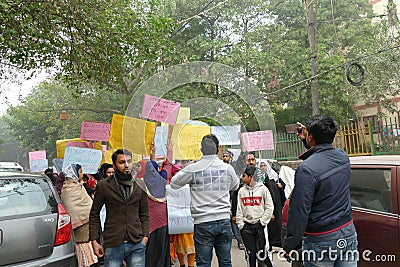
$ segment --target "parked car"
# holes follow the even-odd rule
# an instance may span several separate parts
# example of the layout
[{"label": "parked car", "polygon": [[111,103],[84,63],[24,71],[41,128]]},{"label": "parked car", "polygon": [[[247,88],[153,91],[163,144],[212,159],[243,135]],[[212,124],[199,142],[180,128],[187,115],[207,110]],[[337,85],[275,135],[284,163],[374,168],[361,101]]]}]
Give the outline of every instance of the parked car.
[{"label": "parked car", "polygon": [[61,201],[52,184],[49,178],[38,174],[19,172],[0,172],[0,266],[22,266],[27,267],[32,266],[43,266],[50,267],[69,266],[73,267],[77,266],[75,247],[72,231],[72,226],[70,217],[61,203]]},{"label": "parked car", "polygon": [[400,219],[399,215],[400,185],[400,155],[395,155],[391,156],[370,156],[350,157],[351,167],[351,174],[350,191],[354,222],[357,230],[359,246],[359,253],[360,259],[359,266],[399,266],[400,258]]},{"label": "parked car", "polygon": [[0,172],[7,172],[24,171],[23,167],[19,164],[15,162],[0,162]]}]

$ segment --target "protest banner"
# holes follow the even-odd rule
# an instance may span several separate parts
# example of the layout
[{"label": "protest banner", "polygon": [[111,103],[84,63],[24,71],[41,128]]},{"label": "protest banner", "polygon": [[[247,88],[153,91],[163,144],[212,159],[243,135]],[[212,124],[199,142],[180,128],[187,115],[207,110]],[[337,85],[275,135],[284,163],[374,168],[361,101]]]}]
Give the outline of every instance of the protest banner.
[{"label": "protest banner", "polygon": [[80,138],[83,140],[104,141],[108,141],[109,137],[110,130],[111,124],[95,122],[82,121],[81,132]]},{"label": "protest banner", "polygon": [[142,155],[150,155],[150,147],[153,142],[156,125],[156,123],[134,118],[116,114],[113,114],[112,122],[110,131],[109,144],[113,149],[119,149],[124,148],[130,151],[130,152]]},{"label": "protest banner", "polygon": [[179,111],[180,103],[160,98],[146,94],[144,98],[144,102],[142,108],[141,115],[142,117],[161,122],[165,122],[169,124],[176,124],[177,118]]},{"label": "protest banner", "polygon": [[203,137],[210,134],[210,126],[204,126],[188,124],[178,124],[174,126],[172,134],[172,141],[174,145],[173,150],[173,158],[180,160],[196,160],[200,159],[202,155],[200,149],[200,144]]},{"label": "protest banner", "polygon": [[241,126],[238,125],[234,126],[211,126],[211,133],[215,135],[218,139],[220,145],[239,145],[240,143],[240,127]]},{"label": "protest banner", "polygon": [[274,148],[273,131],[271,130],[264,130],[266,131],[247,132],[242,134],[244,145],[247,151],[269,150],[273,150]]},{"label": "protest banner", "polygon": [[170,185],[166,185],[167,197],[168,222],[169,234],[189,233],[194,231],[194,225],[190,210],[190,200],[191,202],[190,193],[190,189],[188,185],[185,186],[179,189],[171,189]]},{"label": "protest banner", "polygon": [[30,166],[30,172],[41,172],[45,171],[48,167],[48,160],[46,159],[38,159],[34,160],[30,160],[29,162]]},{"label": "protest banner", "polygon": [[102,159],[102,150],[84,148],[70,147],[66,147],[64,156],[63,165],[62,169],[64,170],[69,164],[81,164],[83,173],[92,174],[98,173],[97,172]]},{"label": "protest banner", "polygon": [[168,138],[168,126],[157,126],[156,129],[154,137],[154,143],[156,150],[156,158],[158,158],[165,157],[167,154],[166,146]]},{"label": "protest banner", "polygon": [[56,168],[56,171],[58,174],[62,172],[63,161],[64,160],[59,158],[55,158],[52,160],[53,166],[54,167]]},{"label": "protest banner", "polygon": [[46,159],[46,152],[45,150],[41,150],[39,151],[33,151],[28,153],[29,161],[35,160],[39,160]]},{"label": "protest banner", "polygon": [[185,122],[183,121],[190,120],[190,108],[186,107],[180,107],[177,118],[176,123],[177,124],[181,124]]}]

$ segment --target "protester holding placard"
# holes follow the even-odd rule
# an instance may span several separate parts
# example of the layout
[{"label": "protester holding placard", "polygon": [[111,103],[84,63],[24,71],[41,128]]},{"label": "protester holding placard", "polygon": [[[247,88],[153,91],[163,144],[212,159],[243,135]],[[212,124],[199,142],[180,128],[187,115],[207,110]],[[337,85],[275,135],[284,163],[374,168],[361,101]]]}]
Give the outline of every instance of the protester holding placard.
[{"label": "protester holding placard", "polygon": [[219,159],[217,153],[218,153],[219,141],[214,135],[207,135],[202,138],[201,145],[201,151],[203,155],[199,161],[189,165],[175,175],[171,181],[171,187],[174,189],[180,188],[187,184],[190,184],[191,206],[191,214],[194,220],[194,235],[196,255],[196,263],[197,267],[207,267],[211,266],[213,248],[215,249],[220,267],[232,267],[230,250],[231,252],[232,234],[230,220],[230,208],[231,208],[229,191],[237,189],[239,185],[239,180],[232,166]]},{"label": "protester holding placard", "polygon": [[167,180],[162,177],[158,171],[158,165],[153,161],[151,160],[146,163],[145,172],[143,178],[146,194],[147,192],[150,218],[150,235],[146,250],[146,267],[170,267],[170,243],[168,229],[168,220],[166,200],[166,188]]}]

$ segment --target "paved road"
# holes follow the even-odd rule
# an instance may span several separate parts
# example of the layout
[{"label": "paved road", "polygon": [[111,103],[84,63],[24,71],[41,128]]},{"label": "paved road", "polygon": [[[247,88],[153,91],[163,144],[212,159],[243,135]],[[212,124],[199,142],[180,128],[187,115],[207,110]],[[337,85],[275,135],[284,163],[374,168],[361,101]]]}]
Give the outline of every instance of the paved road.
[{"label": "paved road", "polygon": [[[232,267],[246,267],[246,263],[245,259],[244,252],[243,250],[239,250],[237,246],[236,240],[233,240],[232,245],[231,256],[232,254]],[[277,253],[274,253],[273,256],[274,266],[277,267],[288,267],[292,266],[288,262],[279,260],[278,257]],[[218,267],[218,263],[214,253],[214,255],[212,263],[212,267]],[[175,264],[172,266],[176,267],[179,267],[179,262],[176,258]],[[277,252],[280,248],[273,247],[275,248],[272,248]]]}]

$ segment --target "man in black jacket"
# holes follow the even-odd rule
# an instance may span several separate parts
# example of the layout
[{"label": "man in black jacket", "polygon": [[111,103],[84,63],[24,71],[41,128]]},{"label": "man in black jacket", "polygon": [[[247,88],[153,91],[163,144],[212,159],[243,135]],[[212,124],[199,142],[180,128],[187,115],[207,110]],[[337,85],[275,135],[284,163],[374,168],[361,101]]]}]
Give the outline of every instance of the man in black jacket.
[{"label": "man in black jacket", "polygon": [[297,169],[295,177],[295,185],[290,202],[287,229],[287,234],[283,241],[283,248],[292,258],[299,256],[290,254],[303,240],[303,249],[302,258],[305,266],[337,266],[357,266],[357,235],[353,223],[349,189],[350,177],[350,164],[348,156],[343,150],[331,147],[337,130],[337,124],[332,118],[322,115],[311,117],[306,123],[306,129],[303,128],[307,143],[311,148],[299,157],[304,160]]}]

